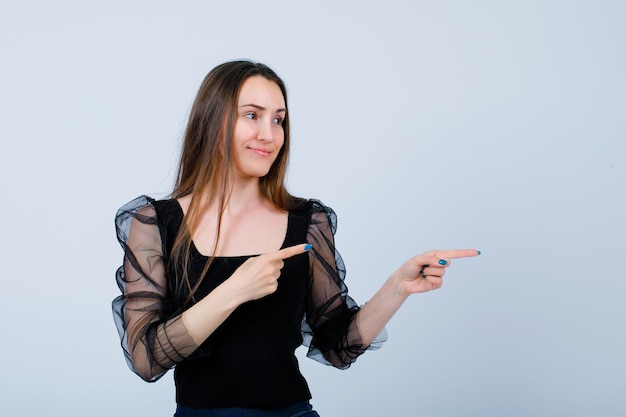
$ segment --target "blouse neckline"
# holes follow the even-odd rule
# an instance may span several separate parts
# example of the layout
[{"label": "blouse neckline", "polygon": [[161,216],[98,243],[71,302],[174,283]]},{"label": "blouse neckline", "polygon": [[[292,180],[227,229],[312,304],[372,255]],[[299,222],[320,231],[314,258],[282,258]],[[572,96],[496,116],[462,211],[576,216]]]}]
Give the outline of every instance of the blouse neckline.
[{"label": "blouse neckline", "polygon": [[[288,211],[288,220],[285,235],[282,241],[280,248],[276,249],[277,250],[283,249],[286,244],[287,238],[291,229],[293,225],[293,218],[292,211]],[[214,259],[222,259],[226,260],[230,259],[234,260],[245,259],[258,256],[262,254],[250,254],[248,255],[241,255],[219,256],[215,256]],[[179,226],[182,227],[184,219],[184,212],[179,202],[176,198],[172,198],[173,204],[176,208],[177,212],[176,213],[180,220]],[[200,252],[198,248],[197,248],[193,239],[191,239],[191,249],[194,253],[196,255],[202,258],[207,259],[211,257]]]}]

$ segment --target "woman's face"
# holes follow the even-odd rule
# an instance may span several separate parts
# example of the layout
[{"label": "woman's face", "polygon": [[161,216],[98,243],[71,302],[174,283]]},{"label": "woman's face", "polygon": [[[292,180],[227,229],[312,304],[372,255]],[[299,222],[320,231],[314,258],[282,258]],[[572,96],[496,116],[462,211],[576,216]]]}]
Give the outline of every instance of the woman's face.
[{"label": "woman's face", "polygon": [[284,131],[282,126],[286,113],[286,107],[282,92],[276,83],[261,76],[252,76],[245,81],[240,90],[237,106],[237,114],[232,145],[235,168],[235,173],[238,178],[263,177],[268,173],[284,143]]}]

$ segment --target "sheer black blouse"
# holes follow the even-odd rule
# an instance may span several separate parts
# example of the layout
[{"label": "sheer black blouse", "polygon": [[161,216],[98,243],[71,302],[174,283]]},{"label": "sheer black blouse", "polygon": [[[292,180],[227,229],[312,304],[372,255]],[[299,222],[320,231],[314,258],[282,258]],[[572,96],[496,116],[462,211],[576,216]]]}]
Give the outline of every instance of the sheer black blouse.
[{"label": "sheer black blouse", "polygon": [[[146,381],[155,381],[174,365],[178,404],[196,408],[227,407],[277,407],[308,400],[310,395],[306,382],[300,373],[294,351],[302,342],[309,347],[308,356],[326,364],[345,369],[365,350],[378,348],[386,338],[384,332],[369,346],[363,346],[356,319],[359,308],[346,292],[344,264],[334,245],[336,218],[334,211],[317,200],[310,200],[299,209],[289,213],[287,232],[282,247],[308,242],[314,246],[309,252],[285,260],[277,291],[269,296],[240,305],[224,323],[199,346],[191,338],[181,318],[183,300],[176,299],[172,286],[180,284],[169,262],[169,255],[183,220],[183,212],[176,200],[156,200],[142,195],[119,209],[116,218],[117,237],[124,251],[123,265],[117,271],[117,282],[122,294],[113,301],[114,317],[129,367]],[[196,299],[200,299],[226,280],[249,256],[215,258],[199,288]],[[199,253],[192,244],[189,275],[192,284],[197,280],[208,258]]]}]

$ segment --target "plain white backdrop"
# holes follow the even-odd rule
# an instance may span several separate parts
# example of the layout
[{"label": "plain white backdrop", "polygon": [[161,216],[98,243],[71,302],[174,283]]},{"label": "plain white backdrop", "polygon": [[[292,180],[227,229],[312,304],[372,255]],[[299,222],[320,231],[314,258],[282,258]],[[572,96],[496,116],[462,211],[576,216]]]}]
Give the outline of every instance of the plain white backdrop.
[{"label": "plain white backdrop", "polygon": [[356,302],[364,303],[396,267],[413,254],[436,248],[476,247],[484,253],[478,258],[454,261],[441,290],[411,298],[388,326],[389,340],[382,350],[364,355],[347,372],[325,367],[298,354],[313,393],[313,403],[322,416],[621,416],[626,414],[626,281],[625,266],[626,202],[626,5],[620,1],[324,1],[314,2],[264,1],[213,2],[207,1],[1,1],[0,6],[0,129],[2,315],[0,414],[7,416],[171,416],[174,410],[174,389],[170,373],[154,385],[143,382],[126,368],[110,311],[110,301],[118,294],[113,275],[123,256],[114,234],[113,217],[118,207],[140,194],[163,196],[170,192],[186,118],[201,79],[214,66],[230,59],[249,58],[271,65],[288,83],[293,146],[288,183],[293,194],[321,199],[339,213],[337,245],[348,267],[347,283]]}]

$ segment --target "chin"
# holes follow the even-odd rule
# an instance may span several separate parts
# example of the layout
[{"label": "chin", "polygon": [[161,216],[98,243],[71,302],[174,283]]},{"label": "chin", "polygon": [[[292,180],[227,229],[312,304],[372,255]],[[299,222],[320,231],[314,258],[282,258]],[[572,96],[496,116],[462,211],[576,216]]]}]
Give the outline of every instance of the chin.
[{"label": "chin", "polygon": [[257,170],[248,170],[241,173],[241,176],[245,177],[254,178],[259,178],[259,179],[264,177],[268,174],[270,170],[268,169],[261,169]]}]

